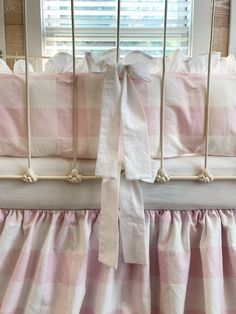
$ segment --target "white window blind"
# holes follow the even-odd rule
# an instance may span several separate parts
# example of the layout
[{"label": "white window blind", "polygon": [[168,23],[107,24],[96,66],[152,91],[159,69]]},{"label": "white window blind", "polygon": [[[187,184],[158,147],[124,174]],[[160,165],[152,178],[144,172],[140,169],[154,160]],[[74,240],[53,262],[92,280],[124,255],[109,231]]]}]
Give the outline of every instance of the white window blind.
[{"label": "white window blind", "polygon": [[[120,49],[126,52],[133,50],[141,50],[155,56],[162,54],[163,36],[164,0],[127,0],[121,2]],[[92,51],[103,52],[116,46],[116,28],[117,2],[114,0],[74,0],[76,35],[76,54],[79,56],[83,55],[84,51]],[[43,40],[44,54],[50,56],[60,51],[71,52],[72,48],[71,37],[71,9],[69,0],[42,0],[42,10]],[[192,0],[169,0],[168,17],[168,30],[167,51],[171,51],[177,49],[181,49],[187,56],[190,52],[191,42],[191,24],[192,8],[191,4]]]}]

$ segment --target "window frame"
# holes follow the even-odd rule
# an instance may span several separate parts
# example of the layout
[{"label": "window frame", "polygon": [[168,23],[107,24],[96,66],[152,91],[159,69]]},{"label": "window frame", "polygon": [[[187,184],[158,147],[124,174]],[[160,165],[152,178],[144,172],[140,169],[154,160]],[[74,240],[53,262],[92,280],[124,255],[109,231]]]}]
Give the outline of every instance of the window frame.
[{"label": "window frame", "polygon": [[[191,29],[192,41],[190,47],[190,55],[196,55],[208,52],[209,48],[210,28],[210,10],[211,0],[192,0],[192,25]],[[41,0],[29,0],[28,3],[28,22],[30,26],[28,30],[29,51],[28,52],[29,56],[39,57],[43,57],[43,33],[41,17]],[[3,12],[3,18],[0,17],[3,24],[1,28],[3,35],[0,32],[1,37],[5,42],[4,17],[4,9]],[[3,4],[4,0],[0,0],[0,9]],[[236,12],[236,3],[233,5],[233,1],[230,2],[235,8]],[[235,49],[236,52],[236,43],[234,48],[232,44],[231,49]],[[234,16],[236,22],[236,13]],[[236,42],[236,40],[232,40],[232,42]],[[233,35],[236,37],[236,34]]]},{"label": "window frame", "polygon": [[4,0],[0,0],[0,50],[2,50],[3,55],[3,59],[5,60],[6,53],[6,49],[5,32],[5,25],[4,8]]},{"label": "window frame", "polygon": [[192,0],[193,2],[192,6],[193,8],[193,13],[192,11],[193,16],[192,21],[192,44],[191,55],[198,55],[203,53],[207,53],[209,51],[211,24],[210,26],[211,20],[211,0]]},{"label": "window frame", "polygon": [[43,54],[43,31],[41,17],[41,13],[42,5],[41,0],[31,0],[26,2],[28,6],[27,8],[28,14],[27,18],[29,27],[28,28],[28,52],[29,56],[41,57]]},{"label": "window frame", "polygon": [[229,41],[228,54],[234,54],[235,58],[236,56],[236,34],[235,27],[234,27],[236,24],[236,2],[231,0],[230,3],[230,18],[229,35]]}]

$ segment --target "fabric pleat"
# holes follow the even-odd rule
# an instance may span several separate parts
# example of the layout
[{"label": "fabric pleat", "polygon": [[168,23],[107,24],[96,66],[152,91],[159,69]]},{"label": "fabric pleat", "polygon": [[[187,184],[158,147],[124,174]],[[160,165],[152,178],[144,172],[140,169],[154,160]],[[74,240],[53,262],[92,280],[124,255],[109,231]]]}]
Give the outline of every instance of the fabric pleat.
[{"label": "fabric pleat", "polygon": [[100,220],[100,210],[80,211],[0,210],[0,314],[36,313],[79,314],[188,314],[232,314],[236,312],[236,210],[230,210],[159,211],[155,210],[145,211],[145,232],[147,236],[148,258],[147,265],[127,264],[123,261],[122,250],[120,250],[117,269],[108,267],[98,261],[98,244]]}]

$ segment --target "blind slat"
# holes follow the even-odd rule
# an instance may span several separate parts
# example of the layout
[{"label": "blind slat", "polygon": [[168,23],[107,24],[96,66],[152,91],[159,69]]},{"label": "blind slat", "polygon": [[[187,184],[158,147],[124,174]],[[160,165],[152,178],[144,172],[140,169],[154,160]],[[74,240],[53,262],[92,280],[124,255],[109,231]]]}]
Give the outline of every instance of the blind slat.
[{"label": "blind slat", "polygon": [[[120,37],[121,43],[120,48],[123,50],[129,50],[138,49],[149,52],[155,55],[161,54],[161,47],[157,48],[161,41],[163,36],[163,20],[164,0],[129,0],[127,1],[121,0],[121,26]],[[92,51],[103,52],[111,47],[114,47],[115,42],[116,24],[116,11],[117,1],[113,0],[103,1],[90,0],[86,1],[74,0],[76,36],[76,53],[80,55],[85,49]],[[42,0],[42,16],[44,36],[44,41],[43,46],[45,55],[52,55],[60,51],[65,51],[71,53],[72,49],[71,42],[71,16],[70,1],[48,0]],[[188,55],[191,39],[191,0],[169,0],[168,23],[168,40],[167,47],[169,51],[178,48],[182,49]]]}]

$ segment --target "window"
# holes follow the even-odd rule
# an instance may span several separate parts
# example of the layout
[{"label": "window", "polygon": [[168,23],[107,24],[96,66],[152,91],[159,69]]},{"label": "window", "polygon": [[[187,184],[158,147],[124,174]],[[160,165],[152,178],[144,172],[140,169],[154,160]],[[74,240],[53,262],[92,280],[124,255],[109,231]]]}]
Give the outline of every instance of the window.
[{"label": "window", "polygon": [[[50,56],[61,50],[71,52],[71,35],[70,0],[27,0],[28,12],[28,50],[29,56],[37,57],[37,63],[40,69],[40,58]],[[211,0],[169,0],[168,29],[168,52],[178,47],[182,49],[187,55],[195,55],[208,52],[209,47],[210,25],[210,16]],[[126,51],[134,49],[141,49],[151,54],[156,55],[162,55],[163,17],[163,0],[121,0],[122,7],[121,16],[121,48]],[[116,25],[116,0],[93,1],[89,0],[75,0],[76,26],[76,34],[77,56],[82,55],[84,50],[103,51],[110,48],[115,47]],[[3,13],[3,0],[0,0],[0,14],[2,25],[0,28],[0,43],[5,56],[4,24]],[[235,44],[235,33],[232,28],[230,51],[236,52]],[[66,15],[66,18],[60,20],[58,15]],[[236,19],[231,9],[231,20]],[[90,22],[86,16],[93,17]],[[234,1],[231,1],[231,5],[234,6]],[[64,25],[59,25],[59,22],[64,23]],[[92,16],[89,12],[94,11]],[[107,24],[104,25],[104,19]],[[146,8],[146,12],[142,11]]]},{"label": "window", "polygon": [[[163,30],[164,0],[121,0],[121,13],[120,46],[121,50],[127,52],[133,50],[141,50],[155,56],[162,54],[163,38]],[[103,52],[116,46],[116,23],[117,1],[113,0],[74,0],[76,35],[76,53],[79,57],[87,50],[99,52]],[[42,0],[42,5],[41,10],[43,33],[43,55],[50,56],[60,51],[66,51],[71,53],[72,49],[71,36],[71,9],[69,0]],[[167,51],[172,51],[176,49],[180,49],[187,55],[191,54],[192,26],[192,0],[169,0],[168,11],[168,32]]]}]

